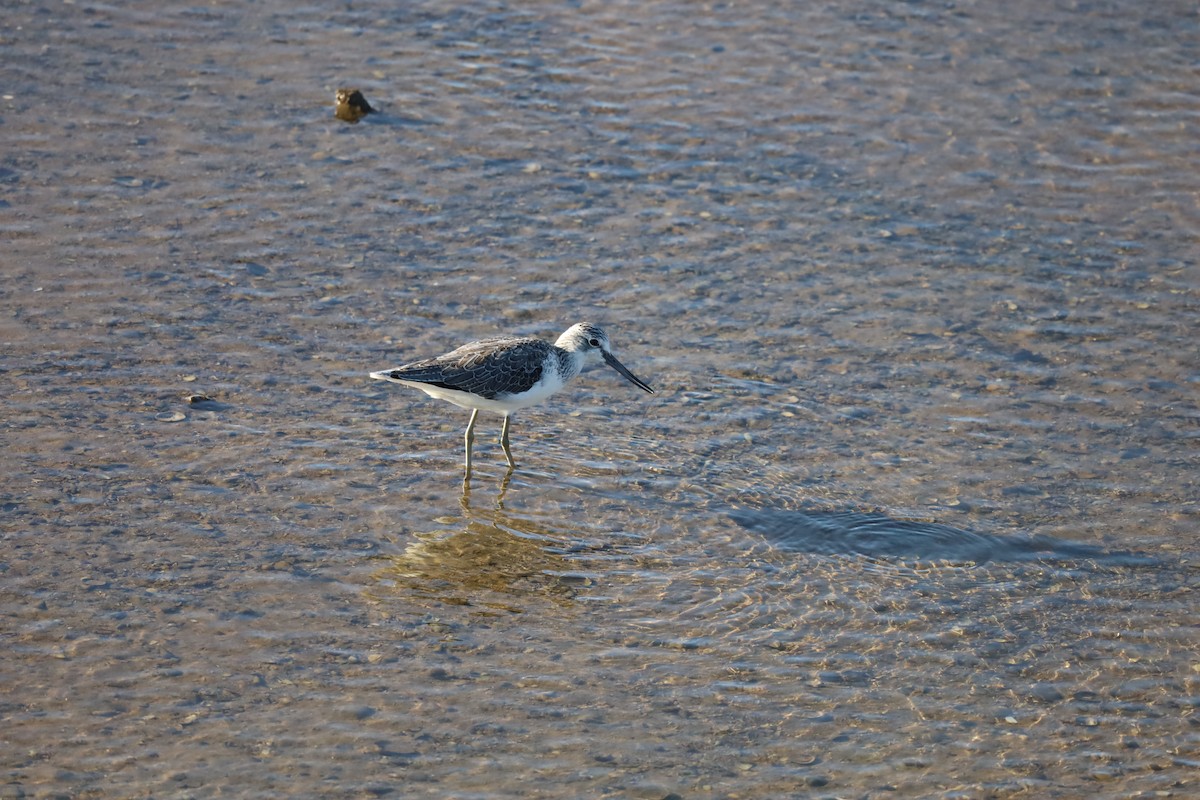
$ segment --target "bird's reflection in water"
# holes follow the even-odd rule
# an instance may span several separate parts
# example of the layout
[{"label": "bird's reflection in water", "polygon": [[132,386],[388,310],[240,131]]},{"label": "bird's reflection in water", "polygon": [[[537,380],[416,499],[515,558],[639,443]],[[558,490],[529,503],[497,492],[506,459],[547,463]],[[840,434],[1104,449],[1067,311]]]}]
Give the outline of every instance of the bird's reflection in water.
[{"label": "bird's reflection in water", "polygon": [[375,574],[372,595],[383,601],[391,593],[434,600],[442,604],[471,606],[483,611],[520,613],[535,605],[534,598],[547,599],[557,604],[569,604],[580,588],[592,582],[559,552],[570,539],[570,533],[530,518],[506,513],[502,501],[509,484],[507,476],[492,508],[477,509],[472,506],[469,487],[465,487],[461,500],[462,514],[460,526],[416,535],[400,555],[384,557],[386,563]]}]

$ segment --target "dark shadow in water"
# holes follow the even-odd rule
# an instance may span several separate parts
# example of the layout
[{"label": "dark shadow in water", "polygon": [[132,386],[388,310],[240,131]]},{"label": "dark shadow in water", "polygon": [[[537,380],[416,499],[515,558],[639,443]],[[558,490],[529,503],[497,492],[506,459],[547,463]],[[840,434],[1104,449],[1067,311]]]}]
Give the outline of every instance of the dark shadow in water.
[{"label": "dark shadow in water", "polygon": [[1133,566],[1158,564],[1158,560],[1144,555],[1119,551],[1109,551],[1097,546],[1042,536],[1005,536],[982,534],[934,522],[891,518],[881,513],[833,510],[736,509],[728,514],[739,525],[763,537],[775,547],[783,551],[872,558],[963,564],[980,564],[991,561],[1025,561],[1066,562],[1086,560],[1110,566]]}]

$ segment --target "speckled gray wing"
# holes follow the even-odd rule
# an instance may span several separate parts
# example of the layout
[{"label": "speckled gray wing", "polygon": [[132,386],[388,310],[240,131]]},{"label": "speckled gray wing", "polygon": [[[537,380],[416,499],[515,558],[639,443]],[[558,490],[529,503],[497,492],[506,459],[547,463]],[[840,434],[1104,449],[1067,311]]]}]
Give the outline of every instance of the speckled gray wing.
[{"label": "speckled gray wing", "polygon": [[538,339],[517,337],[493,337],[469,343],[445,355],[408,364],[386,372],[389,377],[433,385],[469,393],[491,400],[502,394],[516,394],[530,390],[541,378],[546,357],[550,353],[551,345]]}]

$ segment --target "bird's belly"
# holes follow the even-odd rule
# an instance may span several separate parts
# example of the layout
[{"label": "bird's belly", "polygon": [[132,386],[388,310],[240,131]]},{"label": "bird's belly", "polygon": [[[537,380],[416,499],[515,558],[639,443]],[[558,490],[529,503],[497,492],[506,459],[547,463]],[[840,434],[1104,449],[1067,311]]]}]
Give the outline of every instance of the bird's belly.
[{"label": "bird's belly", "polygon": [[503,403],[512,410],[529,407],[542,402],[563,387],[564,383],[556,374],[544,374],[542,378],[525,393],[517,395],[502,393],[497,393],[496,400]]},{"label": "bird's belly", "polygon": [[421,390],[431,397],[451,403],[462,408],[482,410],[507,415],[514,411],[540,403],[562,387],[563,383],[559,380],[543,380],[536,384],[527,392],[517,395],[501,393],[490,399],[471,393],[419,382],[399,380],[395,382]]}]

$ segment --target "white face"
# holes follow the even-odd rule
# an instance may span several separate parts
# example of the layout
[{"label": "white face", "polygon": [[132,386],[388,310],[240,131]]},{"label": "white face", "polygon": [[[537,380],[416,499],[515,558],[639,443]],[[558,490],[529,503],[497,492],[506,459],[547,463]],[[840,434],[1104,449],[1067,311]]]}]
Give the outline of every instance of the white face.
[{"label": "white face", "polygon": [[590,331],[581,332],[587,344],[585,352],[588,362],[591,363],[599,362],[602,358],[602,353],[608,352],[611,353],[611,347],[606,336],[602,333],[594,329]]},{"label": "white face", "polygon": [[597,326],[587,323],[579,323],[572,326],[559,340],[559,345],[575,351],[582,355],[586,363],[590,363],[601,357],[601,352],[610,352],[611,349],[607,335]]}]

